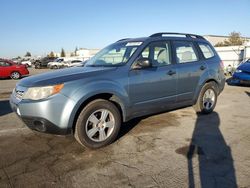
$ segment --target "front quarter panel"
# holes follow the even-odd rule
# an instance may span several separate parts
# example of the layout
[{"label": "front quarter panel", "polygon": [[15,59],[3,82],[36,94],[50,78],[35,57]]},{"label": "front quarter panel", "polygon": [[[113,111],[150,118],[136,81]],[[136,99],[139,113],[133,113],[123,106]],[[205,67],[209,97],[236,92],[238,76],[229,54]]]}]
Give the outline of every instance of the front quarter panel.
[{"label": "front quarter panel", "polygon": [[123,78],[126,80],[118,80],[124,84],[121,84],[117,82],[109,80],[103,80],[88,82],[84,82],[86,83],[82,85],[78,85],[78,89],[77,90],[73,92],[71,96],[68,96],[73,100],[74,100],[76,104],[73,109],[70,117],[70,122],[71,126],[73,125],[75,117],[82,104],[87,100],[92,97],[99,94],[110,94],[114,95],[116,101],[120,104],[124,118],[126,117],[128,112],[127,111],[129,104],[129,98],[127,92],[127,79]]}]

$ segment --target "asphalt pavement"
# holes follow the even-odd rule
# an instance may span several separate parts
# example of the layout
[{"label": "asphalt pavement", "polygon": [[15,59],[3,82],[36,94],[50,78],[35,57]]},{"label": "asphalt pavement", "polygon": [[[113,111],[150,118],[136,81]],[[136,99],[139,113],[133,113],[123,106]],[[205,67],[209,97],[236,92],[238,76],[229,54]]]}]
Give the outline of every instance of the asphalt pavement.
[{"label": "asphalt pavement", "polygon": [[[173,188],[186,187],[217,187],[221,188],[238,187],[250,187],[250,87],[226,86],[224,92],[219,96],[217,106],[214,113],[207,115],[197,115],[191,107],[181,109],[141,119],[135,119],[123,125],[118,139],[112,144],[104,148],[93,150],[84,148],[76,142],[72,136],[57,136],[30,131],[11,110],[8,101],[9,95],[17,81],[5,79],[0,81],[0,187],[102,187],[169,187]],[[31,70],[32,74],[36,74],[36,70]],[[47,70],[39,70],[43,72]]]}]

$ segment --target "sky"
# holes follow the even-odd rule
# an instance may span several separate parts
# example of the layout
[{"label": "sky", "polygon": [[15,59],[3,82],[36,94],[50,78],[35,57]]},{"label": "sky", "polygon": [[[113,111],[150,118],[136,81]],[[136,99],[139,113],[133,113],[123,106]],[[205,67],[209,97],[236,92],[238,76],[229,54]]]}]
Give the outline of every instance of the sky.
[{"label": "sky", "polygon": [[9,57],[24,56],[28,50],[33,55],[45,55],[51,51],[58,52],[63,48],[67,51],[74,51],[76,47],[81,48],[102,48],[122,38],[145,37],[157,32],[181,32],[198,34],[203,35],[227,35],[233,31],[239,32],[244,36],[250,37],[250,13],[249,9],[250,5],[250,0],[171,0],[77,0],[0,0],[0,57]]}]

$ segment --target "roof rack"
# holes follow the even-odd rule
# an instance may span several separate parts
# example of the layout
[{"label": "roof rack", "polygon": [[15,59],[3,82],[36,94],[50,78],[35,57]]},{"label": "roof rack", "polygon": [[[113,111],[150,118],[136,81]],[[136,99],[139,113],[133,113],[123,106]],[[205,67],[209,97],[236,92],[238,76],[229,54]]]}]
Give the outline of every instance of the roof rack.
[{"label": "roof rack", "polygon": [[194,34],[182,33],[167,32],[159,32],[161,33],[156,33],[149,36],[152,37],[160,37],[164,35],[183,35],[188,38],[192,38],[203,39],[205,40],[205,38],[199,35]]}]

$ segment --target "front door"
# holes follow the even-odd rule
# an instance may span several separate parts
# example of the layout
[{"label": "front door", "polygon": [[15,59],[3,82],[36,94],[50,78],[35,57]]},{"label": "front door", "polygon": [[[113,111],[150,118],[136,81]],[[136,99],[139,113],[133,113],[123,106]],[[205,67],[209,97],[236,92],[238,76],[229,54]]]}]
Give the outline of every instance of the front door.
[{"label": "front door", "polygon": [[8,77],[10,74],[10,64],[4,61],[1,61],[0,59],[0,77]]},{"label": "front door", "polygon": [[172,63],[170,52],[170,44],[164,40],[160,42],[154,42],[149,44],[142,52],[137,59],[143,58],[147,58],[152,62],[152,67],[148,67],[143,69],[131,69],[129,73],[129,95],[130,101],[132,108],[132,116],[143,115],[163,110],[171,103],[175,103],[176,99],[177,81],[177,74],[176,65]]}]

